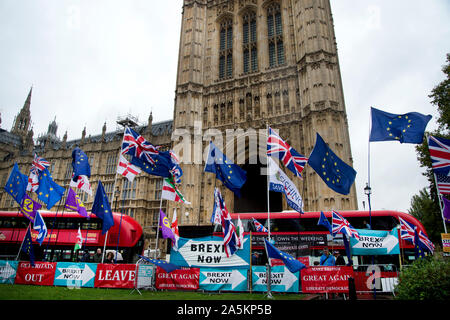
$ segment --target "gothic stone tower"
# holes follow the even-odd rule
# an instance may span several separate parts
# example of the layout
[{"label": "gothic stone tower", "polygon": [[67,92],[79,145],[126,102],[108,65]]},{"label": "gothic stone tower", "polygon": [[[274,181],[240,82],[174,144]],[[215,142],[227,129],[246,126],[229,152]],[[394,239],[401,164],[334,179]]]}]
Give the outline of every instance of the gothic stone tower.
[{"label": "gothic stone tower", "polygon": [[[243,188],[242,198],[235,197],[231,191],[222,187],[228,209],[232,212],[266,212],[266,177],[259,174],[265,165],[265,158],[254,154],[261,150],[264,155],[266,135],[264,130],[267,124],[279,132],[280,136],[298,151],[308,157],[314,146],[317,131],[341,159],[352,166],[352,159],[346,113],[331,10],[329,0],[184,0],[182,18],[174,115],[174,132],[172,137],[176,150],[182,158],[184,175],[181,189],[192,205],[179,208],[187,214],[181,217],[181,224],[208,224],[213,204],[213,185],[221,186],[221,181],[215,181],[213,174],[203,173],[204,161],[203,155],[209,140],[208,135],[216,137],[222,135],[222,150],[236,162],[239,152],[238,139],[247,137],[241,155],[246,163],[239,163],[247,171],[248,179]],[[303,172],[303,180],[294,177],[288,169],[287,174],[296,184],[303,198],[305,211],[357,209],[357,200],[354,185],[349,195],[342,195],[330,190],[308,164]],[[280,194],[271,194],[271,210],[290,210]],[[252,147],[252,137],[259,142],[259,150]],[[227,138],[227,132],[234,133],[235,140]],[[169,203],[169,209],[181,205]]]}]

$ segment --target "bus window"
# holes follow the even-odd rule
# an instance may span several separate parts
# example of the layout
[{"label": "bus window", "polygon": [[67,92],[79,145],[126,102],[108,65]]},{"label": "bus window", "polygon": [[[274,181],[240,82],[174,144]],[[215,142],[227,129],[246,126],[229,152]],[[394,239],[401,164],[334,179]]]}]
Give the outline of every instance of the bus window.
[{"label": "bus window", "polygon": [[304,229],[301,225],[299,219],[271,219],[271,231],[276,232],[299,232],[304,231]]}]

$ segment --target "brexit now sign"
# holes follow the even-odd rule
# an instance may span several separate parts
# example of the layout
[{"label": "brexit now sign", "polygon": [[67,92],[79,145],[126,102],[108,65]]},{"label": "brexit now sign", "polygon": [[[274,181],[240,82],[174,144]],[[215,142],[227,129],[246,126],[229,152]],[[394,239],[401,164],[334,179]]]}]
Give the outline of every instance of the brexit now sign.
[{"label": "brexit now sign", "polygon": [[350,243],[351,251],[353,255],[391,255],[400,254],[399,240],[398,237],[398,230],[399,229],[395,228],[390,231],[373,230],[363,229],[357,229],[359,235],[359,239],[354,238],[350,238]]}]

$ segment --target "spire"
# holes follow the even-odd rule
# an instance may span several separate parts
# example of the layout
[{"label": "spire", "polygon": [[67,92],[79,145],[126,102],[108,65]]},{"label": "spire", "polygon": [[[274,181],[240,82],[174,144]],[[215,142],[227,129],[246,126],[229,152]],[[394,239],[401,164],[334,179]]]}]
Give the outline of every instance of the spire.
[{"label": "spire", "polygon": [[28,110],[28,112],[30,111],[31,99],[33,86],[31,86],[29,93],[22,109],[22,110],[24,109]]},{"label": "spire", "polygon": [[31,115],[30,110],[32,91],[33,87],[31,87],[25,102],[22,108],[16,117],[11,131],[12,133],[20,135],[24,137],[25,137],[28,131],[30,130],[31,126]]}]

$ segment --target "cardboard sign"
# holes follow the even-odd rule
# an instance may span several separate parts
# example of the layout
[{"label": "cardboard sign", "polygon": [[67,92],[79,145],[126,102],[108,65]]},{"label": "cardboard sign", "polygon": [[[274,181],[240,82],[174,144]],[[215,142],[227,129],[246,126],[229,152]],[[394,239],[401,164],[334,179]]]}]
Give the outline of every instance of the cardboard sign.
[{"label": "cardboard sign", "polygon": [[200,273],[200,288],[205,290],[212,291],[247,291],[247,269],[232,269],[205,268],[201,268]]},{"label": "cardboard sign", "polygon": [[134,285],[136,277],[136,264],[97,264],[97,270],[95,280],[95,287],[110,288],[134,288]]},{"label": "cardboard sign", "polygon": [[179,290],[195,290],[199,289],[200,268],[178,269],[173,271],[169,273],[165,272],[161,267],[157,267],[156,274],[156,289]]},{"label": "cardboard sign", "polygon": [[37,285],[41,285],[52,286],[53,284],[56,268],[56,262],[36,262],[34,267],[31,266],[30,262],[20,262],[18,266],[15,282],[16,284]]},{"label": "cardboard sign", "polygon": [[327,292],[332,293],[344,293],[348,292],[348,280],[350,277],[354,277],[353,272],[353,268],[348,266],[342,267],[314,267],[306,268],[301,270],[301,282],[302,292],[307,293],[323,293]]},{"label": "cardboard sign", "polygon": [[94,284],[97,267],[97,263],[78,263],[62,262],[58,262],[56,268],[54,284],[56,286],[63,286],[79,288],[82,287],[94,287]]},{"label": "cardboard sign", "polygon": [[222,237],[206,237],[190,239],[180,237],[178,241],[178,251],[172,250],[170,257],[170,262],[176,265],[187,267],[213,267],[222,268],[226,267],[241,268],[249,268],[250,256],[250,243],[249,236],[245,236],[243,249],[237,250],[236,253],[229,257],[227,257],[224,249]]},{"label": "cardboard sign", "polygon": [[[299,272],[292,273],[284,266],[272,266],[271,269],[271,290],[277,292],[298,292],[299,290],[298,279],[299,281]],[[267,290],[267,275],[265,266],[252,266],[252,287],[254,291],[260,291],[262,292]]]}]

